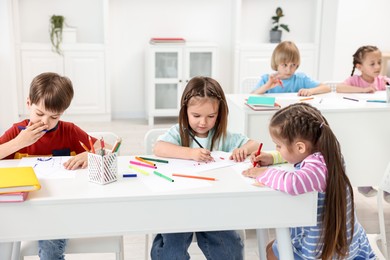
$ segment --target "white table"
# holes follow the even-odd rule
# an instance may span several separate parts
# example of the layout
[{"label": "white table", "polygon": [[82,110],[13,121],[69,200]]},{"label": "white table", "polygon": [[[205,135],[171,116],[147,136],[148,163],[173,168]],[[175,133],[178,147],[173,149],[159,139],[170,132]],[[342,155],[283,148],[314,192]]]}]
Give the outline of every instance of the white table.
[{"label": "white table", "polygon": [[[88,181],[86,170],[79,170],[76,178],[71,179],[41,180],[42,190],[30,193],[28,200],[23,203],[6,203],[0,204],[0,242],[27,240],[104,236],[140,233],[186,232],[191,231],[276,228],[282,259],[293,259],[291,244],[289,236],[289,227],[315,225],[316,221],[317,201],[317,193],[309,193],[298,196],[292,196],[266,188],[260,188],[252,186],[233,170],[228,168],[222,168],[205,173],[204,175],[218,177],[218,181],[212,182],[212,186],[173,192],[154,192],[148,189],[138,178],[120,179],[113,183],[105,185],[94,184]],[[127,168],[129,157],[119,157],[119,173]],[[10,166],[17,164],[17,160],[0,161],[0,167]]]},{"label": "white table", "polygon": [[[303,101],[313,105],[319,109],[326,118],[338,139],[346,162],[347,173],[353,186],[377,186],[380,182],[386,167],[390,159],[390,104],[384,103],[368,103],[365,99],[385,100],[385,91],[379,91],[373,94],[346,94],[330,93],[314,96],[313,100]],[[253,139],[264,143],[263,150],[274,150],[274,144],[269,136],[268,125],[271,118],[275,111],[254,111],[243,104],[248,94],[230,94],[226,96],[229,108],[229,123],[228,127],[230,131],[242,133]],[[296,93],[268,94],[276,98],[276,102],[280,103],[283,107],[295,102],[299,102],[302,97],[298,97]],[[348,97],[359,99],[359,102],[343,99],[343,97]]]}]

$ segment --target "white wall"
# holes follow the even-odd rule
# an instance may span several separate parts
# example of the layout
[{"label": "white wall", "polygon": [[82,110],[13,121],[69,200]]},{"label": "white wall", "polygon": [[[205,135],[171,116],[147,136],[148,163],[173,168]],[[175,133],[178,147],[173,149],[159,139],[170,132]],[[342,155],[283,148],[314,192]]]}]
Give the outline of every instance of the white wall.
[{"label": "white wall", "polygon": [[337,25],[335,33],[335,47],[333,55],[334,57],[334,65],[332,68],[334,80],[343,80],[349,76],[352,70],[352,56],[359,47],[363,45],[375,45],[383,51],[390,51],[390,37],[389,33],[390,17],[389,13],[390,7],[390,1],[386,0],[339,0],[339,5],[337,15]]},{"label": "white wall", "polygon": [[111,51],[110,62],[112,97],[112,106],[113,118],[145,117],[144,92],[144,71],[145,67],[144,58],[144,51],[151,37],[184,37],[187,41],[198,42],[212,42],[218,45],[218,80],[227,92],[230,92],[232,79],[232,28],[233,24],[232,15],[232,1],[220,0],[199,0],[193,1],[171,0],[145,0],[141,1],[131,0],[116,0],[110,2],[110,34],[109,38]]},{"label": "white wall", "polygon": [[11,26],[12,20],[10,16],[11,10],[10,1],[6,0],[0,0],[0,74],[0,123],[0,133],[1,133],[18,120],[17,104],[15,71],[14,48],[12,37],[13,33],[11,30]]},{"label": "white wall", "polygon": [[[109,53],[109,69],[111,73],[111,88],[112,118],[139,118],[145,116],[144,95],[144,49],[151,37],[183,37],[190,41],[210,41],[219,45],[219,67],[217,80],[219,80],[227,93],[234,91],[232,84],[233,74],[233,57],[234,45],[233,32],[235,0],[198,0],[194,1],[170,0],[110,0]],[[319,68],[319,80],[343,80],[350,74],[352,67],[352,55],[359,46],[367,44],[376,45],[384,51],[390,51],[390,38],[388,32],[390,1],[386,0],[323,0],[323,6],[325,13],[322,17],[323,28],[321,32]],[[17,117],[14,42],[13,34],[10,30],[10,17],[11,11],[9,5],[13,0],[0,0],[0,89],[1,93],[0,112],[0,131],[3,125],[9,126]],[[290,9],[295,5],[284,2],[288,0],[278,0],[276,4],[285,5],[289,14],[297,13]],[[299,27],[299,22],[286,17],[286,23]],[[255,38],[265,34],[258,31],[251,36],[244,36]],[[258,15],[262,17],[270,15],[259,10]],[[254,23],[253,30],[260,30],[259,26]],[[306,35],[299,35],[303,40]],[[34,13],[40,10],[30,10]]]}]

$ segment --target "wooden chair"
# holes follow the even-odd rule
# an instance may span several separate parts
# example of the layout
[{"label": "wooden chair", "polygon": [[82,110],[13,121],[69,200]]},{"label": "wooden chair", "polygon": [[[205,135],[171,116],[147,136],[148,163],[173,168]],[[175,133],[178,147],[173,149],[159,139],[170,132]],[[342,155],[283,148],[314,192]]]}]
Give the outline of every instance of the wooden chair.
[{"label": "wooden chair", "polygon": [[[159,136],[163,134],[169,130],[168,128],[155,128],[157,129],[152,129],[148,131],[145,135],[144,140],[145,154],[148,155],[153,154],[153,152],[154,146]],[[146,234],[145,245],[145,260],[151,259],[150,258],[150,248],[155,236],[155,234],[148,234],[147,236]],[[238,232],[240,236],[242,241],[245,242],[246,235],[245,234],[245,230],[240,230],[236,231]],[[195,233],[193,237],[192,243],[196,243],[197,242]]]},{"label": "wooden chair", "polygon": [[[124,260],[124,253],[123,236],[114,236],[110,237],[100,237],[78,238],[73,238],[68,240],[67,246],[65,252],[67,254],[74,254],[97,253],[115,253],[116,257],[116,260]],[[19,257],[14,257],[14,260],[18,259],[23,260],[25,256],[31,256],[38,255],[38,241],[24,241],[20,242],[15,242],[13,251],[16,256],[19,250]],[[115,142],[119,137],[115,133],[111,132],[89,132],[88,134],[98,139],[103,138],[105,142],[113,146]],[[119,155],[120,148],[118,152]]]}]

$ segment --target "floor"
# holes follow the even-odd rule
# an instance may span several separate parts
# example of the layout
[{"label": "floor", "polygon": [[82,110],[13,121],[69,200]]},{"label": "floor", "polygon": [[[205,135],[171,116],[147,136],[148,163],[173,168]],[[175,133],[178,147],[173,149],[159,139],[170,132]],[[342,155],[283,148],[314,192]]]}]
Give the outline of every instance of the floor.
[{"label": "floor", "polygon": [[[122,137],[121,155],[134,155],[144,153],[143,139],[146,132],[150,128],[145,120],[137,119],[139,120],[115,120],[109,123],[91,122],[77,123],[80,127],[86,131],[111,131]],[[359,220],[365,228],[367,233],[378,233],[379,229],[376,204],[376,197],[367,198],[358,193],[355,188],[355,200],[357,216]],[[145,235],[132,235],[124,237],[125,260],[140,260],[145,259]],[[245,249],[245,260],[251,260],[259,259],[258,254],[256,236],[255,230],[247,230],[246,234]],[[71,255],[67,256],[66,260],[115,260],[114,254],[85,254],[83,255]],[[154,128],[168,128],[176,122],[176,118],[163,118],[155,120]],[[197,260],[201,260],[205,259],[195,244],[190,247],[191,259]],[[385,202],[385,219],[390,220],[390,205]],[[387,233],[388,242],[390,238],[390,221],[387,221],[386,227]],[[25,260],[35,260],[40,259],[37,257],[26,257]],[[271,229],[270,234],[271,238],[275,235]]]}]

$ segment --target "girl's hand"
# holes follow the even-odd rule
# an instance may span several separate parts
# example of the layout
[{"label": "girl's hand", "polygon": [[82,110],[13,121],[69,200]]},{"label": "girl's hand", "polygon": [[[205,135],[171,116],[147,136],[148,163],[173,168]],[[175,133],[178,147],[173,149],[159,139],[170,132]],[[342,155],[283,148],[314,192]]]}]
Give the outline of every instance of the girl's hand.
[{"label": "girl's hand", "polygon": [[362,92],[365,93],[375,93],[376,90],[375,87],[371,86],[370,87],[362,88]]},{"label": "girl's hand", "polygon": [[66,170],[75,170],[79,168],[86,168],[88,164],[88,153],[86,152],[84,152],[72,157],[69,160],[63,164]]},{"label": "girl's hand", "polygon": [[229,158],[230,160],[234,160],[236,162],[242,162],[246,159],[248,152],[246,148],[235,148]]},{"label": "girl's hand", "polygon": [[243,175],[247,177],[254,178],[256,178],[264,173],[267,169],[266,167],[252,167],[242,172]]},{"label": "girl's hand", "polygon": [[213,156],[212,158],[211,153],[209,150],[202,148],[193,148],[191,151],[191,159],[195,161],[202,162],[209,162],[214,161]]},{"label": "girl's hand", "polygon": [[300,89],[298,92],[298,96],[309,96],[313,95],[312,90],[310,89]]},{"label": "girl's hand", "polygon": [[255,151],[250,155],[251,163],[256,162],[261,166],[265,166],[272,165],[273,163],[273,156],[270,154],[265,152],[261,152],[261,154],[257,156],[256,155],[257,152]]},{"label": "girl's hand", "polygon": [[48,126],[43,123],[44,122],[39,122],[33,123],[30,121],[26,128],[20,132],[16,138],[15,138],[20,145],[21,147],[25,147],[29,146],[33,144],[45,134]]}]

